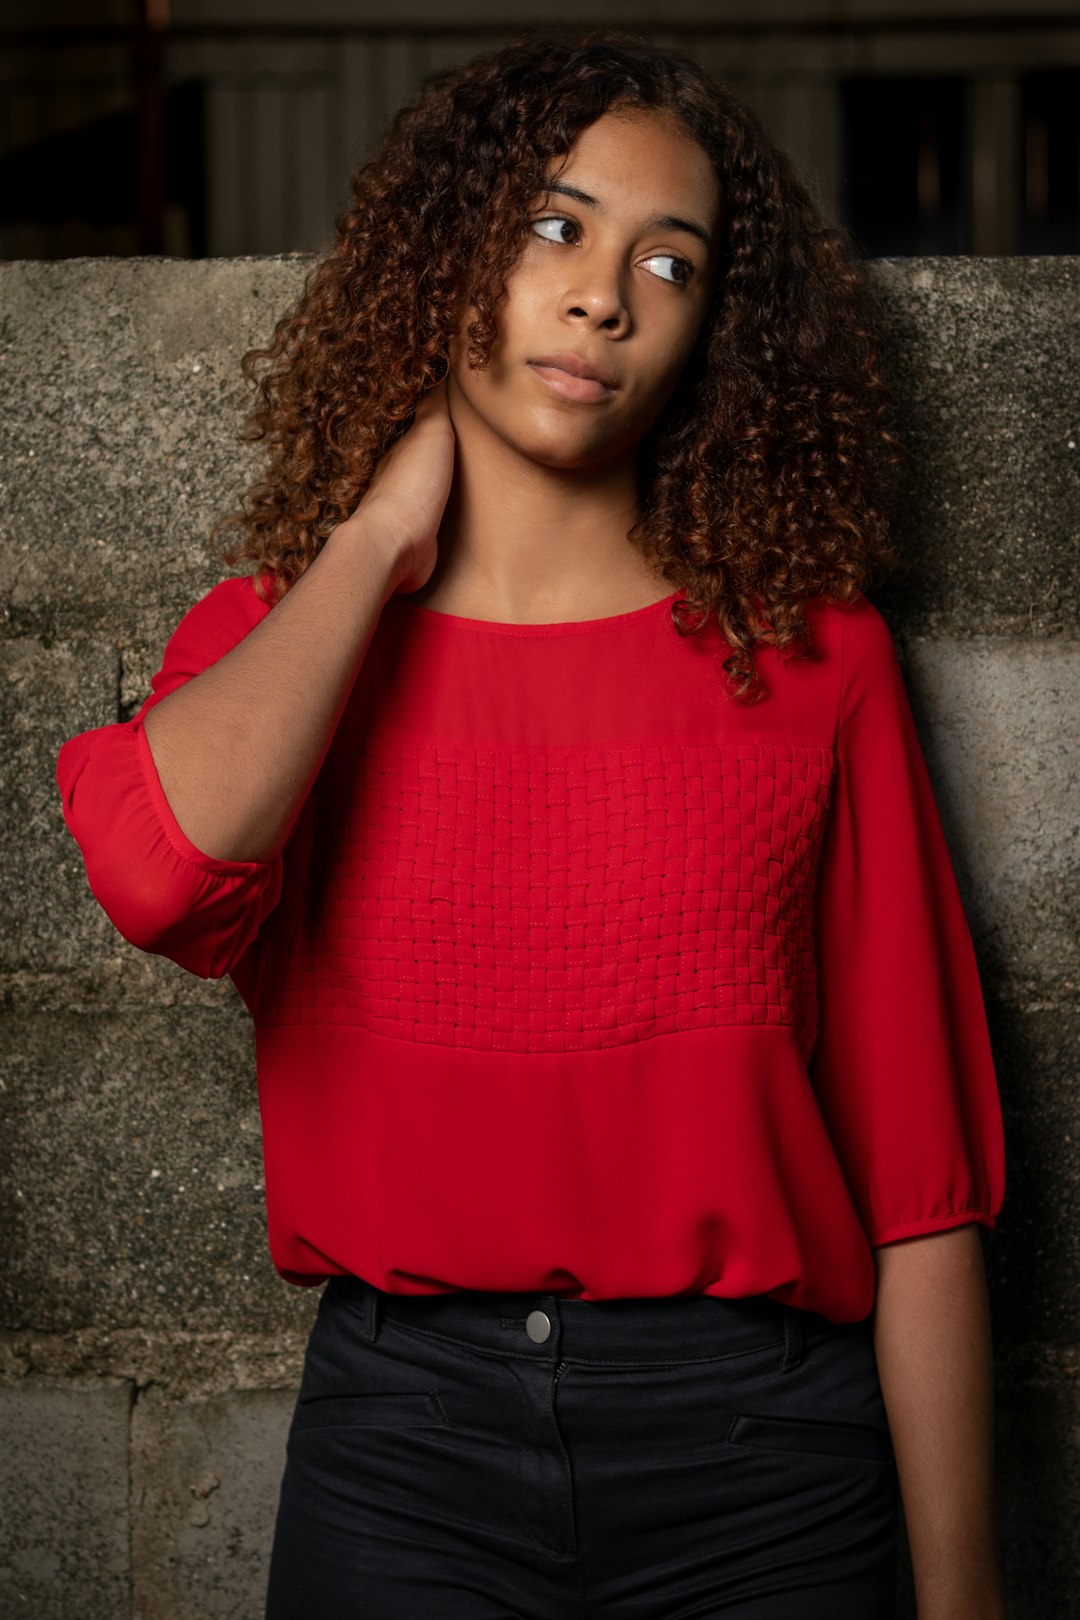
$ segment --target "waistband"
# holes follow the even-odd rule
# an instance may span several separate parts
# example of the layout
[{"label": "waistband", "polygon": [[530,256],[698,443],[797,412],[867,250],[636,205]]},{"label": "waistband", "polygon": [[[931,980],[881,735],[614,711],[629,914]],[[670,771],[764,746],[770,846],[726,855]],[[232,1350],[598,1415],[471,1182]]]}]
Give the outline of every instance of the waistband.
[{"label": "waistband", "polygon": [[866,1331],[869,1321],[840,1325],[817,1313],[785,1304],[767,1295],[736,1297],[689,1295],[590,1301],[539,1292],[494,1292],[459,1290],[423,1295],[390,1294],[358,1276],[332,1276],[324,1293],[356,1314],[362,1336],[374,1341],[384,1320],[417,1332],[440,1336],[483,1351],[555,1361],[564,1357],[605,1362],[679,1362],[714,1359],[782,1345],[784,1366],[796,1364],[806,1346],[843,1331]]}]

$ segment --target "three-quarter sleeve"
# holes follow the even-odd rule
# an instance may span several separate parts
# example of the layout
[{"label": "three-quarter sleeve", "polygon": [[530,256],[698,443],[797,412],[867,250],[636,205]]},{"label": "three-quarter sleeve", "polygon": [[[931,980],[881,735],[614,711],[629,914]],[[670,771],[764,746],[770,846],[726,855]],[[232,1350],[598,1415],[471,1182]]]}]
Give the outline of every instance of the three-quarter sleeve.
[{"label": "three-quarter sleeve", "polygon": [[1003,1123],[982,992],[972,939],[891,633],[880,613],[863,597],[842,610],[843,668],[833,784],[814,894],[819,1019],[809,1076],[853,1201],[872,1246],[973,1222],[993,1230],[1006,1186]]},{"label": "three-quarter sleeve", "polygon": [[80,847],[91,891],[119,932],[139,949],[168,957],[195,974],[211,979],[228,973],[253,940],[261,924],[281,895],[282,855],[263,861],[221,860],[205,854],[188,839],[176,821],[159,779],[142,721],[155,704],[223,656],[270,611],[257,595],[250,579],[229,579],[219,584],[189,611],[170,638],[147,700],[133,720],[83,732],[62,745],[56,772],[66,824]]}]

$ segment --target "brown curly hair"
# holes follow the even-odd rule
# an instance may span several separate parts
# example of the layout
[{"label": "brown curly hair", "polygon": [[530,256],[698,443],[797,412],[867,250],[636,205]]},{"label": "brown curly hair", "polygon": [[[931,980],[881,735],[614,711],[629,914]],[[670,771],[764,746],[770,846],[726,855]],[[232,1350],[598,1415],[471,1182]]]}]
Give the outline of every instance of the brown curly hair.
[{"label": "brown curly hair", "polygon": [[[638,447],[639,517],[628,537],[682,596],[671,609],[679,634],[700,632],[712,611],[734,651],[725,664],[736,697],[763,695],[749,646],[771,640],[787,657],[811,651],[804,605],[814,595],[850,602],[881,568],[898,563],[883,502],[893,469],[907,452],[883,422],[893,394],[878,375],[878,311],[847,231],[826,225],[785,152],[771,140],[754,111],[691,58],[621,30],[540,27],[465,64],[434,73],[390,122],[375,159],[359,165],[351,180],[352,203],[335,221],[335,241],[310,271],[297,304],[277,322],[270,348],[247,351],[241,369],[260,395],[241,436],[269,442],[269,469],[213,531],[241,526],[244,539],[225,554],[230,563],[251,559],[263,598],[275,601],[314,559],[331,530],[354,512],[380,460],[410,424],[420,395],[443,377],[462,308],[470,306],[467,364],[483,369],[496,336],[496,310],[554,158],[566,155],[579,132],[609,110],[650,109],[676,115],[714,164],[723,200],[718,266],[711,306],[675,392]],[[273,363],[258,382],[255,361]]]}]

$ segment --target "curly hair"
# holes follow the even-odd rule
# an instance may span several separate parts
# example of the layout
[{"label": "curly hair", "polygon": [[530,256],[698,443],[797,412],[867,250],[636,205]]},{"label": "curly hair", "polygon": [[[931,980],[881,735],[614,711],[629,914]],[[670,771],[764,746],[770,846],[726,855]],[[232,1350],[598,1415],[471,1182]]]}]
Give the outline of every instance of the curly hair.
[{"label": "curly hair", "polygon": [[[814,595],[849,602],[882,570],[900,561],[890,538],[885,488],[907,451],[884,424],[893,393],[878,375],[880,314],[847,231],[825,224],[787,154],[772,141],[755,112],[691,58],[620,30],[539,27],[462,65],[434,73],[389,123],[376,156],[354,171],[350,205],[335,219],[335,240],[312,268],[295,306],[277,322],[270,347],[246,352],[241,371],[259,392],[241,437],[268,441],[269,469],[213,531],[241,526],[244,538],[225,554],[230,563],[251,559],[264,600],[276,601],[311,563],[333,528],[353,514],[382,457],[409,426],[420,396],[443,377],[463,306],[474,310],[465,333],[470,367],[485,368],[496,333],[496,312],[554,158],[567,154],[578,133],[608,111],[649,110],[675,115],[713,163],[720,185],[723,214],[712,303],[675,391],[637,449],[638,517],[628,537],[681,595],[672,605],[673,626],[681,635],[700,632],[712,612],[733,650],[725,665],[733,696],[755,700],[763,693],[750,649],[754,641],[772,641],[785,658],[812,651],[804,607]],[[259,382],[253,366],[262,359],[272,363]]]}]

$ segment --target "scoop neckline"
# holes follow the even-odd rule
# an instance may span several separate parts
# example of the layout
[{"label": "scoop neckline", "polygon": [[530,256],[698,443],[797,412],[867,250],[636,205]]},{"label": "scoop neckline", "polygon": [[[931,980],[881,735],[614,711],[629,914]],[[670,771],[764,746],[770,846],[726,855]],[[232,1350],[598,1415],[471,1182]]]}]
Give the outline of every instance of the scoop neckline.
[{"label": "scoop neckline", "polygon": [[540,635],[558,633],[574,633],[623,624],[658,612],[675,601],[683,593],[680,586],[663,598],[636,609],[619,614],[583,620],[544,621],[535,623],[485,620],[449,613],[412,600],[412,593],[394,593],[390,600],[395,601],[428,620],[440,622],[450,626],[511,635]]}]

